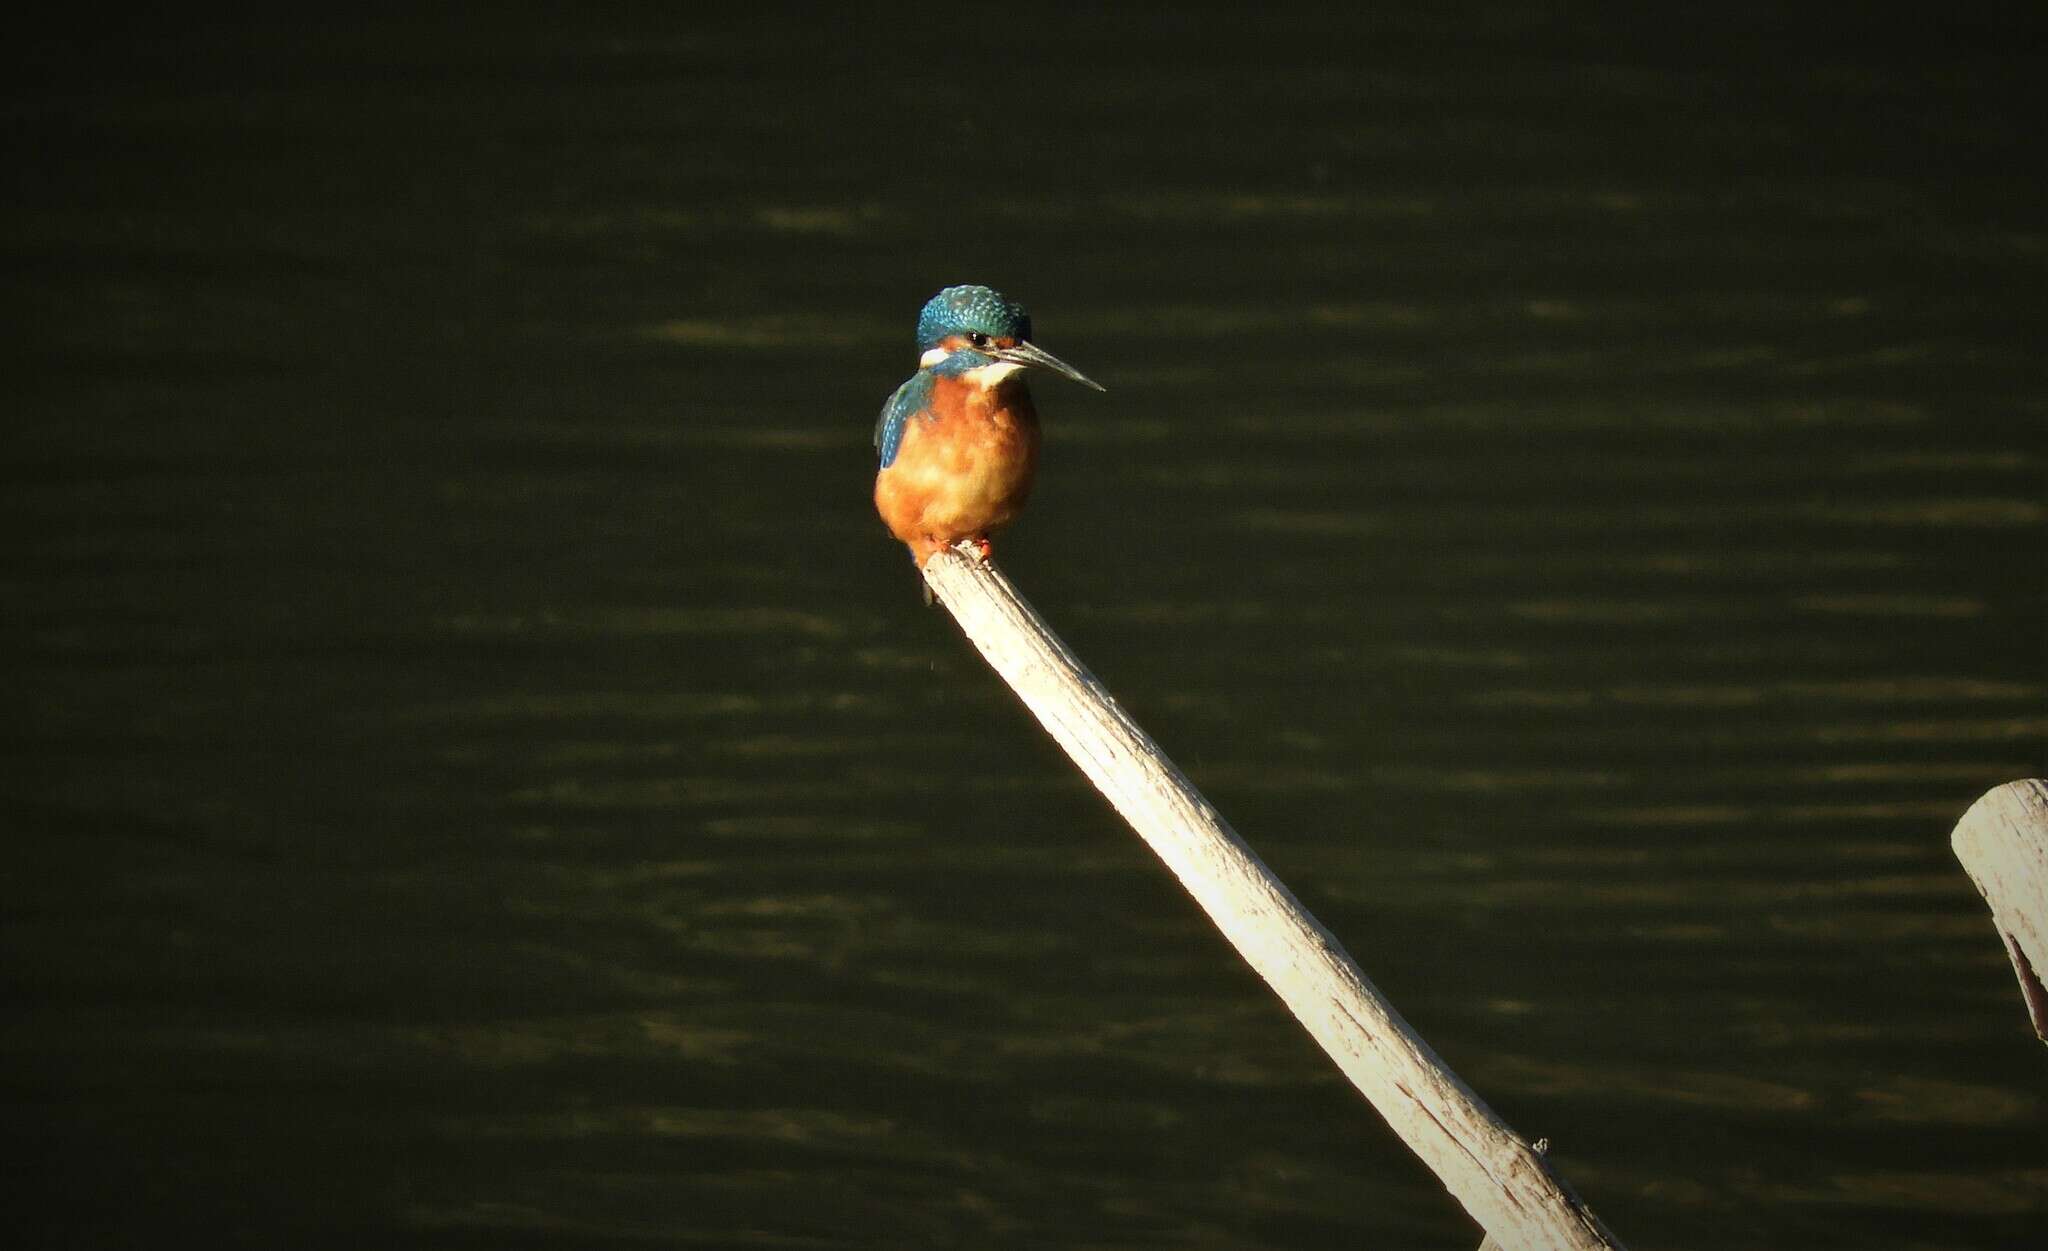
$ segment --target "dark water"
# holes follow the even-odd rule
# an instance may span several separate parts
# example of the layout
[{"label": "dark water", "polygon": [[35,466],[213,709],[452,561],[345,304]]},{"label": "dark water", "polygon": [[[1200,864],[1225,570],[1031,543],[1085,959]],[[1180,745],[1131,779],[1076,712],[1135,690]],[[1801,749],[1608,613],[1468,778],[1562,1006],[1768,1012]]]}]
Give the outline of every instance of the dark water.
[{"label": "dark water", "polygon": [[1043,342],[1112,388],[1038,387],[1049,438],[1037,499],[998,559],[1443,1054],[1638,1248],[2026,1246],[2048,1217],[2048,1066],[1946,833],[1984,788],[2048,769],[2048,472],[2040,21],[2019,8],[1825,24],[1736,7],[1690,30],[1592,10],[1501,7],[1447,16],[1090,17],[969,9],[896,23],[758,6],[740,15],[105,28],[16,45],[7,106],[10,430],[5,441],[1,1029],[17,1245],[459,1246],[1472,1248],[1477,1235],[917,591],[867,506],[872,414],[911,365],[915,309],[940,284],[984,280],[1031,304]]}]

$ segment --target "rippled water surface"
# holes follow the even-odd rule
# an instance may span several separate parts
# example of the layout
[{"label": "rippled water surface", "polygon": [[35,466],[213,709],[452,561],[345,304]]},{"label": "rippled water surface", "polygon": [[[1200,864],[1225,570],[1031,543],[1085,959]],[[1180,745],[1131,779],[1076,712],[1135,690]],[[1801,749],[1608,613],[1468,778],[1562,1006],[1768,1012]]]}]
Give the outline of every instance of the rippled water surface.
[{"label": "rippled water surface", "polygon": [[915,309],[945,282],[989,281],[1031,305],[1042,341],[1111,389],[1037,385],[1048,445],[1032,510],[997,549],[1002,566],[1448,1060],[1637,1248],[2021,1247],[2048,1219],[2048,1073],[1984,910],[1946,847],[1955,818],[1990,785],[2048,771],[2048,375],[2037,17],[1939,14],[1837,30],[1740,7],[1693,31],[1576,9],[1347,18],[1326,8],[1261,17],[960,15],[836,30],[806,8],[723,16],[147,27],[21,46],[8,105],[11,413],[5,447],[0,1045],[25,1246],[147,1246],[193,1231],[225,1245],[1472,1248],[1479,1236],[935,610],[868,508],[873,413],[912,364]]}]

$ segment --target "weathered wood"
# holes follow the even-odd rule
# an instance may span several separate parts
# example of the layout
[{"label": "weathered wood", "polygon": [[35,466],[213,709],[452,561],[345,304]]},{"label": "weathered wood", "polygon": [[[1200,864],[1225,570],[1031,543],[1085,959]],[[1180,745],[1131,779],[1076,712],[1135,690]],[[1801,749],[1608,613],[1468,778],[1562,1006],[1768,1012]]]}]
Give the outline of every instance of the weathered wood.
[{"label": "weathered wood", "polygon": [[2048,780],[2030,779],[2006,783],[1986,793],[1966,812],[1952,833],[1952,848],[1991,909],[1993,922],[2012,962],[2036,1036],[2048,1043],[2048,991],[2041,979],[2048,971]]},{"label": "weathered wood", "polygon": [[927,582],[971,640],[1061,746],[1172,871],[1205,912],[1399,1135],[1498,1244],[1520,1251],[1612,1251],[1620,1244],[1555,1174],[1541,1154],[1512,1131],[1442,1061],[1371,984],[1346,952],[1262,863],[995,568],[955,549],[936,553],[923,568]]}]

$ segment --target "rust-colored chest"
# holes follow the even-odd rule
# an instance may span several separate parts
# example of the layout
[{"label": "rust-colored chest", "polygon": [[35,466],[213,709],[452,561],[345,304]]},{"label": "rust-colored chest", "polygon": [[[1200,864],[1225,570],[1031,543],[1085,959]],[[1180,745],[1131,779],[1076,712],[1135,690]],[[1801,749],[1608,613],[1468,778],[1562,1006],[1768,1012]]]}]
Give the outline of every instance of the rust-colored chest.
[{"label": "rust-colored chest", "polygon": [[1026,387],[1014,377],[986,387],[960,377],[935,378],[927,410],[910,418],[894,461],[877,475],[875,497],[877,508],[893,535],[910,546],[920,564],[930,553],[961,539],[982,540],[1016,516],[1027,500],[1036,466],[1040,435],[1037,416]]}]

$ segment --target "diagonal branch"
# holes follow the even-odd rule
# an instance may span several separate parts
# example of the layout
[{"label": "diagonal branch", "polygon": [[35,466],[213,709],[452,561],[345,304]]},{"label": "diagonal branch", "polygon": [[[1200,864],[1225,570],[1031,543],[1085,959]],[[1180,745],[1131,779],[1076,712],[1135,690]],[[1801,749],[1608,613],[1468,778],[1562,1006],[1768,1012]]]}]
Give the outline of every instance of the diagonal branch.
[{"label": "diagonal branch", "polygon": [[2048,1042],[2048,990],[2041,979],[2048,974],[2048,779],[2024,779],[1993,788],[1973,804],[1953,830],[1951,847],[1986,901],[2017,976],[2022,997],[2037,1037]]},{"label": "diagonal branch", "polygon": [[1620,1244],[1552,1171],[1544,1157],[1503,1123],[1442,1061],[1375,989],[1342,947],[1275,877],[994,567],[954,549],[937,553],[924,566],[925,580],[979,650],[1080,768],[1171,870],[1226,937],[1400,1136],[1498,1244],[1519,1251],[1619,1251]]}]

